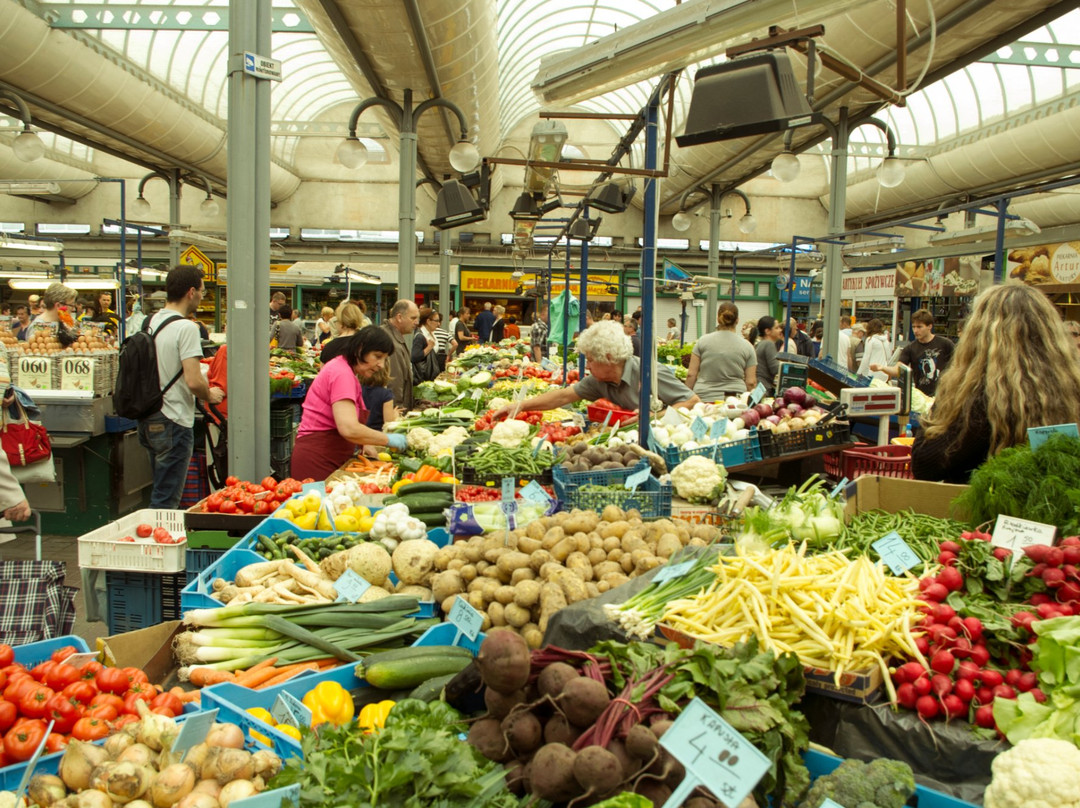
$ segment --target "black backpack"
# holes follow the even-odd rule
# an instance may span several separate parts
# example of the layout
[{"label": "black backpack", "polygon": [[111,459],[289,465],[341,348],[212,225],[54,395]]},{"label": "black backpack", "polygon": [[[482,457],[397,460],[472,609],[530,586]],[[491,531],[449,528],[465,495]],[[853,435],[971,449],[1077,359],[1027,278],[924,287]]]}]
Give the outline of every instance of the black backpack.
[{"label": "black backpack", "polygon": [[153,334],[149,333],[150,316],[146,319],[141,330],[124,340],[120,351],[117,377],[114,393],[114,407],[117,415],[134,420],[142,419],[162,410],[164,395],[182,375],[183,368],[162,388],[157,363],[156,336],[171,323],[185,318],[178,315],[167,320],[157,327]]}]

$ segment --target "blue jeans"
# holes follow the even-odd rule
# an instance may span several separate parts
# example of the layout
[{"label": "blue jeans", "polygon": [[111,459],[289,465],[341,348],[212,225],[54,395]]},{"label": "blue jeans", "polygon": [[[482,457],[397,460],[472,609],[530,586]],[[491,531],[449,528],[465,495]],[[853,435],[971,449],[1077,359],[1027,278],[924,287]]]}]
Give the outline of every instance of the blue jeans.
[{"label": "blue jeans", "polygon": [[187,473],[193,450],[194,428],[178,425],[159,412],[140,421],[138,428],[140,444],[149,451],[153,476],[153,483],[150,508],[176,509],[181,501],[186,481]]}]

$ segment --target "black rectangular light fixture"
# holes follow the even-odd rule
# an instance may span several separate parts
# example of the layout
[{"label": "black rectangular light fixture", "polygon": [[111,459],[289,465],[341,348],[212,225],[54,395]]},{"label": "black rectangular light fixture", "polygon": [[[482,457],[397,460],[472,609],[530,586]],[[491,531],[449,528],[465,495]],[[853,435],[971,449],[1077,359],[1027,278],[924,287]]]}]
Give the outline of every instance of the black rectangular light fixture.
[{"label": "black rectangular light fixture", "polygon": [[624,189],[618,182],[610,181],[594,187],[587,195],[586,201],[590,208],[613,214],[625,211],[636,191],[636,187],[632,185]]},{"label": "black rectangular light fixture", "polygon": [[816,118],[794,73],[788,54],[780,49],[749,54],[697,71],[684,134],[676,136],[677,144],[682,147],[781,131],[813,123]]},{"label": "black rectangular light fixture", "polygon": [[436,216],[431,222],[432,226],[440,230],[456,227],[483,220],[486,216],[486,212],[483,206],[476,201],[466,186],[457,180],[452,179],[445,181],[437,196],[436,211]]}]

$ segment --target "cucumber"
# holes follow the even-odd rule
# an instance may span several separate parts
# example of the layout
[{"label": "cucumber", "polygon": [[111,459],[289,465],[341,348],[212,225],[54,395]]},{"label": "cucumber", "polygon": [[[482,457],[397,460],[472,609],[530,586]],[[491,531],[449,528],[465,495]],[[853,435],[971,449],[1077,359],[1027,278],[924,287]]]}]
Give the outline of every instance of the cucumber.
[{"label": "cucumber", "polygon": [[436,512],[418,513],[411,513],[411,516],[422,522],[428,527],[445,527],[447,519],[446,514],[441,510]]},{"label": "cucumber", "polygon": [[407,660],[434,655],[460,657],[470,661],[473,657],[472,652],[465,648],[459,646],[440,645],[414,646],[384,651],[369,655],[360,664],[364,666],[373,663]]},{"label": "cucumber", "polygon": [[410,659],[372,662],[370,658],[363,663],[363,675],[367,682],[373,686],[385,689],[399,689],[415,687],[432,678],[458,673],[471,663],[471,654],[468,658],[458,655],[450,655],[441,652],[437,654],[430,653],[424,656],[417,656]]},{"label": "cucumber", "polygon": [[409,698],[419,699],[426,702],[434,701],[439,699],[445,687],[457,674],[452,673],[430,679],[416,687],[409,695]]},{"label": "cucumber", "polygon": [[446,493],[453,494],[454,484],[429,481],[412,483],[399,489],[400,493],[400,497],[408,497],[415,493]]},{"label": "cucumber", "polygon": [[422,493],[414,495],[400,497],[399,502],[406,505],[411,513],[416,512],[421,513],[445,509],[453,504],[453,495],[437,493]]}]

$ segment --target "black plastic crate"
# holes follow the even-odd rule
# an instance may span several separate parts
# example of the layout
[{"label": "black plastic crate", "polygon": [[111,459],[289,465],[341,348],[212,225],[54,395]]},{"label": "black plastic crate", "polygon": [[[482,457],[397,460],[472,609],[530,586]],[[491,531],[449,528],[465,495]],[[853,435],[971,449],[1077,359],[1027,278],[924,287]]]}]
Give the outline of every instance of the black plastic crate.
[{"label": "black plastic crate", "polygon": [[166,620],[175,620],[181,618],[180,603],[180,593],[186,582],[186,573],[164,575],[160,574],[105,571],[108,613],[107,620],[109,634],[113,635],[157,625]]},{"label": "black plastic crate", "polygon": [[760,444],[763,458],[776,458],[784,455],[800,453],[806,451],[807,445],[806,428],[792,432],[778,433],[771,431],[758,431]]},{"label": "black plastic crate", "polygon": [[291,406],[276,406],[271,408],[270,413],[270,435],[272,439],[287,438],[291,438],[293,429],[293,414]]},{"label": "black plastic crate", "polygon": [[226,550],[222,549],[188,549],[186,552],[186,582],[189,583],[196,578],[198,574],[214,563],[223,556]]}]

